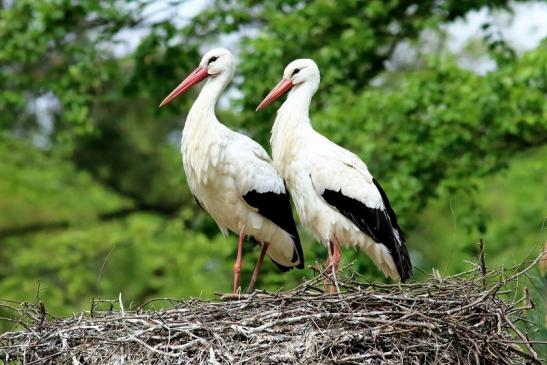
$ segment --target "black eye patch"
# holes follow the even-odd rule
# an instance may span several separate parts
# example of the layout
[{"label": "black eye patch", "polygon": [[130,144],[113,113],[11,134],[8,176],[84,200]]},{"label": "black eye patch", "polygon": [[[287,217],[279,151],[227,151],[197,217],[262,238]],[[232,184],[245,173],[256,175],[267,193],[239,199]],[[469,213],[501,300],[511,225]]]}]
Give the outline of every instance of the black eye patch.
[{"label": "black eye patch", "polygon": [[293,76],[297,74],[300,70],[301,69],[296,68],[293,72],[291,76]]},{"label": "black eye patch", "polygon": [[208,65],[213,62],[217,60],[219,58],[216,56],[211,57],[208,61]]}]

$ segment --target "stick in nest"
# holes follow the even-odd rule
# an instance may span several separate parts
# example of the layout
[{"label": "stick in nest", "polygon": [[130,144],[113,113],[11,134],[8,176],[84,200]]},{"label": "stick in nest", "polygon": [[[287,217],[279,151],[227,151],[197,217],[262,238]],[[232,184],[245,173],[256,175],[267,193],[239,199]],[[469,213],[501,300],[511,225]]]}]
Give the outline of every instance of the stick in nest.
[{"label": "stick in nest", "polygon": [[342,291],[338,296],[320,292],[323,277],[319,275],[286,292],[269,293],[261,291],[224,301],[202,300],[172,301],[173,308],[156,311],[140,306],[137,311],[124,308],[120,294],[118,301],[122,312],[100,310],[100,303],[113,303],[94,299],[91,313],[81,313],[72,317],[49,320],[40,306],[21,303],[5,302],[10,311],[18,311],[23,325],[18,330],[0,334],[0,356],[6,363],[95,364],[141,363],[169,364],[173,363],[190,364],[214,363],[219,364],[259,363],[284,364],[319,363],[422,364],[503,364],[542,363],[535,347],[547,345],[544,341],[532,340],[517,326],[530,306],[521,306],[522,300],[512,297],[504,287],[510,288],[524,277],[535,261],[507,270],[485,270],[486,265],[480,262],[472,271],[439,280],[432,278],[423,282],[400,285],[358,283],[353,273],[340,272],[338,279]]}]

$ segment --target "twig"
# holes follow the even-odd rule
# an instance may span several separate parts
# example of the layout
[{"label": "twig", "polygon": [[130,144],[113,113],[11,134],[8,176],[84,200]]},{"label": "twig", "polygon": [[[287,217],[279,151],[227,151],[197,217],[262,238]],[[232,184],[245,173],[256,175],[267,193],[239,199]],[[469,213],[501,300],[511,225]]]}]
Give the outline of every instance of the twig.
[{"label": "twig", "polygon": [[[480,253],[473,270],[455,276],[431,278],[423,282],[402,285],[358,283],[359,276],[341,269],[338,278],[340,293],[333,295],[316,291],[323,281],[323,271],[291,291],[271,293],[256,291],[249,295],[222,294],[219,300],[178,300],[166,298],[153,299],[134,309],[123,304],[121,292],[116,300],[92,299],[91,310],[65,318],[53,318],[38,302],[34,304],[0,301],[8,316],[18,323],[16,330],[0,334],[0,358],[6,362],[33,364],[83,364],[158,363],[210,364],[262,363],[266,362],[287,364],[322,363],[442,364],[446,363],[473,364],[501,364],[542,363],[534,347],[546,344],[544,340],[529,338],[517,325],[519,321],[528,321],[526,314],[530,309],[526,293],[505,290],[504,286],[512,287],[524,280],[528,271],[537,260],[505,270],[487,270]],[[173,307],[162,309],[148,308],[149,304],[159,300],[168,302]],[[98,302],[113,305],[117,301],[120,311],[106,310]]]},{"label": "twig", "polygon": [[479,259],[481,269],[482,277],[483,287],[486,288],[486,278],[487,272],[485,260],[484,245],[483,239],[481,237],[479,241],[480,246]]}]

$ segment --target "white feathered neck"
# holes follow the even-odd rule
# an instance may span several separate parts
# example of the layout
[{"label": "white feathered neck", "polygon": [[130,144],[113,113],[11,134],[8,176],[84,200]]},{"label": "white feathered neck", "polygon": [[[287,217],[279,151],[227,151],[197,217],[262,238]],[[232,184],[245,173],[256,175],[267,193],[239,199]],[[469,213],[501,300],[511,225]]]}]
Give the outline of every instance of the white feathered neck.
[{"label": "white feathered neck", "polygon": [[225,126],[219,122],[215,114],[215,107],[222,92],[231,80],[233,75],[227,72],[209,78],[202,89],[198,97],[192,106],[187,117],[182,134],[181,145],[181,152],[183,156],[183,162],[187,175],[193,172],[196,182],[200,182],[207,183],[207,175],[210,165],[214,167],[218,165],[222,158],[221,152],[228,141],[231,131]]},{"label": "white feathered neck", "polygon": [[289,159],[292,154],[289,150],[293,147],[297,147],[293,144],[297,138],[304,138],[311,133],[315,133],[311,125],[309,117],[309,108],[311,100],[317,89],[317,88],[312,82],[306,82],[298,85],[291,90],[286,100],[278,110],[277,115],[272,130],[270,141],[272,148],[272,156],[275,164],[280,168],[282,163]]},{"label": "white feathered neck", "polygon": [[227,71],[222,73],[208,78],[205,84],[200,92],[198,97],[192,106],[188,114],[184,129],[191,129],[195,127],[196,122],[200,124],[199,129],[205,129],[219,123],[215,113],[215,107],[222,92],[225,88],[232,78]]}]

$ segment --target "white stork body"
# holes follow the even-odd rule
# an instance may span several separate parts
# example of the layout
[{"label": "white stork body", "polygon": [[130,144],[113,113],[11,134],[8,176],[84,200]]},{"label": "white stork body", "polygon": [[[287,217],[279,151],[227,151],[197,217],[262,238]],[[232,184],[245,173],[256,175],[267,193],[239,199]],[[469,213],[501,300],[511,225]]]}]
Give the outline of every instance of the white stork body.
[{"label": "white stork body", "polygon": [[272,92],[259,107],[270,102],[287,89],[292,88],[285,102],[278,111],[272,131],[271,142],[274,163],[287,183],[302,223],[321,242],[327,246],[333,243],[348,247],[355,247],[367,253],[384,274],[396,280],[406,280],[411,274],[411,265],[405,245],[403,233],[397,223],[395,215],[384,192],[368,170],[364,162],[355,154],[335,144],[317,132],[312,128],[308,114],[310,101],[319,84],[319,71],[313,60],[296,60],[287,66],[282,82]]},{"label": "white stork body", "polygon": [[286,194],[283,180],[272,164],[271,160],[263,148],[248,137],[230,130],[218,121],[213,112],[204,114],[199,106],[201,96],[207,97],[207,83],[188,115],[182,136],[181,149],[183,165],[189,187],[201,207],[211,215],[225,237],[231,231],[238,234],[242,228],[246,235],[253,237],[258,241],[270,243],[267,253],[273,261],[287,268],[295,265],[292,261],[295,244],[292,235],[259,213],[257,208],[250,206],[242,197],[253,190],[259,193],[270,192],[281,195]]},{"label": "white stork body", "polygon": [[[214,49],[205,54],[198,68],[171,93],[160,105],[166,104],[196,83],[208,77],[208,79],[188,114],[182,135],[181,146],[183,164],[189,187],[200,206],[211,215],[225,236],[230,231],[240,235],[238,250],[238,259],[235,266],[234,288],[239,279],[239,273],[243,235],[249,236],[261,244],[263,251],[255,272],[257,276],[264,254],[268,255],[281,270],[288,270],[293,267],[303,268],[303,255],[284,182],[266,152],[260,145],[244,135],[234,132],[219,122],[215,114],[215,107],[221,93],[233,77],[235,70],[235,62],[230,52],[224,49]],[[253,273],[252,286],[256,278]]]}]

